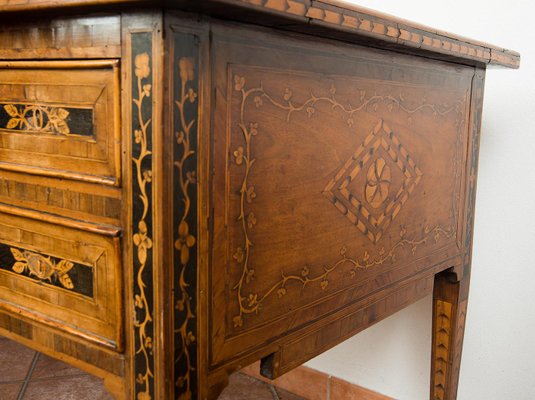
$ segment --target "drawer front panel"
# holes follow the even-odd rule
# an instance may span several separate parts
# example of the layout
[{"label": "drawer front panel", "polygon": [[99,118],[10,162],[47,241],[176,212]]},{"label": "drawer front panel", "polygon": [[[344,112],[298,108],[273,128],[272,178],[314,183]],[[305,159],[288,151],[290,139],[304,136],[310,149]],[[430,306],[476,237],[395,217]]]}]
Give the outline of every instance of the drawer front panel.
[{"label": "drawer front panel", "polygon": [[214,247],[212,272],[212,331],[221,333],[213,337],[213,363],[218,362],[290,330],[305,329],[313,323],[377,291],[396,284],[420,271],[463,253],[464,185],[468,137],[470,85],[474,70],[436,62],[428,62],[356,48],[341,50],[319,45],[313,48],[267,35],[262,42],[245,41],[226,32],[214,42],[216,108],[214,114]]},{"label": "drawer front panel", "polygon": [[9,21],[5,17],[0,27],[0,58],[9,60],[16,59],[78,59],[117,58],[121,57],[121,19],[119,15],[105,15],[100,13],[96,15],[85,15],[81,18],[77,16],[68,16],[56,17],[50,14],[45,18],[40,19],[32,18],[24,19],[19,15]]},{"label": "drawer front panel", "polygon": [[101,185],[97,187],[91,183],[72,181],[68,181],[6,171],[2,171],[0,178],[0,203],[8,204],[13,206],[45,212],[83,221],[93,222],[117,226],[121,225],[121,188]]},{"label": "drawer front panel", "polygon": [[120,264],[119,255],[119,239],[54,225],[12,215],[0,213],[0,300],[0,306],[18,307],[28,313],[38,315],[41,321],[93,340],[98,343],[116,348],[121,348],[121,301],[119,273]]},{"label": "drawer front panel", "polygon": [[118,69],[115,61],[82,61],[78,62],[19,62],[0,64],[0,168],[42,175],[54,176],[85,181],[119,185],[120,181],[120,135],[118,123],[119,98]]}]

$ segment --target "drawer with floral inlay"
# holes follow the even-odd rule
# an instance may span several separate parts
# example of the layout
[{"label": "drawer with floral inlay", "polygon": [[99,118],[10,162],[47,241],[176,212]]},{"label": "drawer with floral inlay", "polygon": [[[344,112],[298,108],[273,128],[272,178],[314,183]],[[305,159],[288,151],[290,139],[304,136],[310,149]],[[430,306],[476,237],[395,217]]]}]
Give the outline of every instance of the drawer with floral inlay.
[{"label": "drawer with floral inlay", "polygon": [[114,60],[88,61],[4,62],[0,64],[0,169],[112,185],[120,185],[119,83],[118,62]]},{"label": "drawer with floral inlay", "polygon": [[74,335],[104,346],[118,349],[122,347],[121,290],[119,276],[120,260],[119,239],[112,231],[105,234],[92,233],[84,230],[50,224],[19,216],[0,213],[0,290],[1,306],[19,314]]}]

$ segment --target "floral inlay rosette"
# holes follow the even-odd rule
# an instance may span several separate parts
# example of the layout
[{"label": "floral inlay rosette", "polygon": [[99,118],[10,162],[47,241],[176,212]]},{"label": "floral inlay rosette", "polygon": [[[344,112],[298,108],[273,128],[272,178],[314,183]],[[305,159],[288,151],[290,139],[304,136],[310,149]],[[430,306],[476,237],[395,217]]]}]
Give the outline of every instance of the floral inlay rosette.
[{"label": "floral inlay rosette", "polygon": [[7,104],[3,106],[5,111],[11,118],[7,122],[4,128],[9,129],[18,129],[31,132],[42,133],[54,135],[69,135],[71,132],[67,120],[70,113],[65,108],[45,105],[33,104],[26,105],[16,104]]},{"label": "floral inlay rosette", "polygon": [[374,208],[380,207],[388,197],[392,177],[390,167],[388,166],[383,158],[379,158],[368,168],[367,179],[365,189],[365,197],[369,204]]},{"label": "floral inlay rosette", "polygon": [[57,279],[62,286],[67,289],[74,289],[74,285],[69,275],[69,272],[75,265],[70,261],[62,259],[57,261],[50,256],[47,256],[27,250],[20,250],[16,248],[9,248],[16,262],[13,264],[12,269],[15,273],[20,274],[28,272],[30,276],[35,276],[38,280],[52,282],[52,278]]}]

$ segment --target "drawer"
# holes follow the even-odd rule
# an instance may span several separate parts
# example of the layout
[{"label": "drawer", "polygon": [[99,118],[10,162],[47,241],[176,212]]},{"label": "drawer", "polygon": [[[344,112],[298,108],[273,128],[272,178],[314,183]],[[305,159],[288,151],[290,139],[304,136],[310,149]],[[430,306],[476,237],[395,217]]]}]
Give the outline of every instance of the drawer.
[{"label": "drawer", "polygon": [[5,308],[96,343],[120,350],[122,346],[121,286],[119,277],[120,265],[120,247],[119,238],[46,223],[0,212],[0,308]]},{"label": "drawer", "polygon": [[[48,14],[46,18],[24,17],[18,14],[16,18],[4,18],[0,27],[0,58],[8,60],[21,59],[82,59],[119,58],[121,54],[121,17],[117,14],[106,14],[101,11],[95,15],[64,15],[60,16]],[[0,0],[0,4],[5,4],[7,0]],[[14,3],[12,0],[6,3]]]},{"label": "drawer", "polygon": [[117,60],[100,61],[8,62],[0,63],[0,169],[113,185],[120,185],[119,71]]}]

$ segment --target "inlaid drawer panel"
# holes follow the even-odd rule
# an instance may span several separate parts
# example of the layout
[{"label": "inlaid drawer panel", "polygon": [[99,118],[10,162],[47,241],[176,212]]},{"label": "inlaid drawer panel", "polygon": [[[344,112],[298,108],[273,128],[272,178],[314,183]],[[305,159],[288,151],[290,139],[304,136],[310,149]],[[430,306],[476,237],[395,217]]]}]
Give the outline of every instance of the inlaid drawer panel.
[{"label": "inlaid drawer panel", "polygon": [[13,62],[0,64],[0,168],[41,175],[45,175],[115,185],[120,184],[119,84],[117,61],[71,61],[65,62]]},{"label": "inlaid drawer panel", "polygon": [[119,277],[120,260],[119,255],[119,238],[105,236],[80,230],[54,225],[12,215],[0,213],[0,306],[28,315],[32,318],[101,344],[119,349],[121,345],[121,287]]}]

